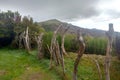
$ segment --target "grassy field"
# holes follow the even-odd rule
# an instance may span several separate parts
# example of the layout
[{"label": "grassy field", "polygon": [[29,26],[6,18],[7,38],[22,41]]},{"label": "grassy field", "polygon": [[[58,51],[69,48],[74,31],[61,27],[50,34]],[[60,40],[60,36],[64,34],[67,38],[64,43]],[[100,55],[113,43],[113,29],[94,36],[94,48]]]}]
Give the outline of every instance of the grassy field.
[{"label": "grassy field", "polygon": [[[72,53],[70,53],[70,55],[66,57],[65,58],[65,72],[66,76],[67,77],[63,78],[62,71],[60,67],[53,68],[52,70],[49,70],[49,60],[45,59],[41,60],[38,60],[36,57],[36,51],[32,51],[31,54],[32,55],[27,54],[24,50],[18,50],[4,49],[0,49],[0,80],[61,80],[65,79],[68,80],[72,80],[72,76],[73,66],[76,55]],[[99,80],[98,72],[96,66],[94,62],[91,58],[97,59],[100,64],[100,65],[102,72],[103,76],[103,80],[104,80],[104,56],[98,55],[84,55],[81,60],[80,63],[78,70],[78,80]],[[112,60],[110,72],[111,72],[111,80],[120,80],[120,61],[115,58],[117,57],[113,57]]]}]

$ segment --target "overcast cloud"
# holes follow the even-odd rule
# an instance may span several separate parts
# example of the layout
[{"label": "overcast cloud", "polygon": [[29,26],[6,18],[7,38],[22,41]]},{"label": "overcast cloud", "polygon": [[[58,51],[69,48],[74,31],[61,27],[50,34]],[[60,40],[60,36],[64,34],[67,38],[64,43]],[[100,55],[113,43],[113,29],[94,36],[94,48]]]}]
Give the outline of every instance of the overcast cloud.
[{"label": "overcast cloud", "polygon": [[108,26],[108,23],[114,23],[116,32],[117,31],[120,31],[120,27],[117,26],[120,26],[120,0],[0,0],[0,7],[1,11],[6,11],[8,10],[17,11],[21,14],[25,16],[30,15],[36,21],[42,21],[50,19],[57,19],[71,23],[75,25],[84,27],[89,28],[94,28],[107,30]]},{"label": "overcast cloud", "polygon": [[17,10],[24,15],[28,15],[32,16],[35,20],[43,20],[55,18],[63,20],[70,20],[68,21],[79,19],[85,18],[89,18],[93,16],[98,16],[100,13],[98,9],[97,10],[97,5],[99,0],[21,0],[23,1],[19,0],[0,0],[0,6],[1,10],[8,10],[8,9],[16,11]]}]

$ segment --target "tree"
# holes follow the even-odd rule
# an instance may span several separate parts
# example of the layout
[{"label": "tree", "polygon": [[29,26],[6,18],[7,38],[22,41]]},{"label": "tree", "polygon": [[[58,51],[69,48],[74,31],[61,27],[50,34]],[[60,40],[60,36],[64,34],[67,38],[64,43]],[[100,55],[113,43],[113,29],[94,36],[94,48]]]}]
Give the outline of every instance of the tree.
[{"label": "tree", "polygon": [[32,47],[32,46],[36,45],[35,42],[35,36],[37,36],[42,32],[44,32],[44,29],[35,22],[32,21],[34,20],[30,17],[24,16],[20,22],[18,21],[17,20],[16,27],[14,29],[15,35],[16,33],[14,41],[17,45],[19,48],[25,48],[26,45],[23,44],[23,38],[20,37],[23,35],[24,31],[26,31],[27,28],[29,28],[28,37],[29,35],[29,45],[31,49]]},{"label": "tree", "polygon": [[14,30],[14,28],[16,25],[17,16],[18,17],[21,15],[17,12],[13,12],[9,10],[10,11],[5,12],[1,12],[0,15],[0,40],[1,44],[0,42],[1,46],[4,45],[4,46],[7,45],[11,44],[11,43],[14,39],[15,35]]}]

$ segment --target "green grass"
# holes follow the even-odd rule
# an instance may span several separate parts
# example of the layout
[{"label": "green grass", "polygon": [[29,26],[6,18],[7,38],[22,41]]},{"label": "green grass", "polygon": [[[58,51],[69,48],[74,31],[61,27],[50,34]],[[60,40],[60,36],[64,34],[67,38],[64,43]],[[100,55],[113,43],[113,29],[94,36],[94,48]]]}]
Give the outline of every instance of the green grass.
[{"label": "green grass", "polygon": [[60,79],[59,75],[56,75],[56,73],[53,69],[53,71],[51,71],[48,69],[49,65],[49,60],[41,60],[41,61],[37,59],[35,55],[36,55],[37,52],[35,51],[31,52],[32,55],[27,54],[24,50],[13,50],[5,49],[1,49],[0,52],[0,80],[42,80],[40,79],[45,80],[60,80]]},{"label": "green grass", "polygon": [[[88,55],[84,54],[80,61],[80,63],[78,67],[78,76],[77,74],[78,80],[99,80],[99,77],[98,70],[95,63],[92,59],[94,59],[98,60],[102,73],[102,75],[103,79],[101,80],[105,80],[105,76],[104,61],[105,57],[100,55],[96,55],[92,54],[93,55],[86,54]],[[120,80],[120,75],[119,77],[120,73],[120,62],[116,57],[112,57],[111,64],[110,72],[111,80]],[[70,57],[66,57],[65,60],[66,73],[69,79],[70,80],[72,80],[72,76],[73,72],[72,73],[73,69],[74,62],[76,55],[72,53],[68,56]]]},{"label": "green grass", "polygon": [[[0,49],[0,80],[72,80],[73,70],[74,61],[76,57],[76,55],[72,53],[70,53],[70,55],[65,57],[65,76],[63,79],[62,71],[61,67],[57,67],[52,69],[53,70],[49,70],[49,61],[48,59],[38,60],[36,56],[37,51],[31,51],[31,55],[27,54],[24,50],[20,50]],[[99,80],[98,72],[95,63],[90,59],[93,58],[97,59],[100,65],[102,71],[103,79],[104,80],[105,80],[104,71],[104,56],[98,55],[83,55],[82,60],[81,58],[80,63],[78,69],[78,80]],[[120,61],[115,58],[117,57],[113,57],[112,59],[110,73],[111,71],[111,80],[120,80],[120,75],[119,77],[120,71]]]},{"label": "green grass", "polygon": [[[78,80],[98,80],[98,76],[97,76],[95,71],[94,73],[95,69],[94,71],[95,67],[94,63],[92,63],[92,60],[91,62],[89,58],[85,58],[85,57],[81,59],[80,62],[80,63],[78,67],[78,73],[77,77],[78,75]],[[70,57],[72,58],[69,58],[69,57],[65,59],[66,69],[66,74],[68,75],[69,79],[70,80],[72,80],[73,71],[75,56],[76,58],[75,54],[71,54]]]}]

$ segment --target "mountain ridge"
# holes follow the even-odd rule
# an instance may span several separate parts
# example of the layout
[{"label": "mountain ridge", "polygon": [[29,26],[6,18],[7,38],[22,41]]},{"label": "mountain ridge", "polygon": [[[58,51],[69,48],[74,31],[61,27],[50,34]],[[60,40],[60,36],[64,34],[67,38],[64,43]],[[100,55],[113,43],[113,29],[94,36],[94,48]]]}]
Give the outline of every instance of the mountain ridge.
[{"label": "mountain ridge", "polygon": [[[76,33],[80,28],[82,32],[84,35],[89,35],[95,37],[105,37],[106,35],[106,31],[105,30],[95,29],[96,28],[90,29],[81,27],[73,25],[74,24],[68,24],[70,23],[60,21],[60,20],[55,19],[52,19],[45,21],[37,23],[47,31],[55,31],[56,30],[58,26],[62,24],[63,27],[61,28],[65,29],[68,25],[70,27],[67,33],[73,34],[77,34]],[[119,32],[115,32],[115,34],[118,33],[120,34]]]}]

